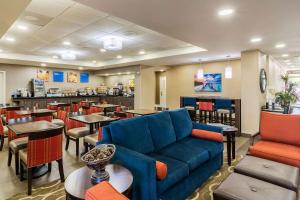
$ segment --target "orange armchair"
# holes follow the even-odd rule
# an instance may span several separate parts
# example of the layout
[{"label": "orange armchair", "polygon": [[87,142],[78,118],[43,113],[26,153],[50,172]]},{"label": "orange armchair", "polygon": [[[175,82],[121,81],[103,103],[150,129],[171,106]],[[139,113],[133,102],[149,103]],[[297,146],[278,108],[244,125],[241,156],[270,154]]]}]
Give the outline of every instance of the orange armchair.
[{"label": "orange armchair", "polygon": [[251,155],[275,161],[294,166],[300,168],[300,115],[296,115],[280,114],[265,112],[261,112],[260,127],[260,132],[261,140],[249,148],[249,151]]}]

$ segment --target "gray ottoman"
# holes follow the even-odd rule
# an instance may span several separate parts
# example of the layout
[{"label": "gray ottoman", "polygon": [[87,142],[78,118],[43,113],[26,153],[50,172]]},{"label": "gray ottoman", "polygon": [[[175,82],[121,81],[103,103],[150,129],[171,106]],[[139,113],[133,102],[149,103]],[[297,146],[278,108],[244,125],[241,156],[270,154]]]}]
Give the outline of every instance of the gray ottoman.
[{"label": "gray ottoman", "polygon": [[233,173],[215,190],[213,194],[214,200],[296,200],[296,192],[287,189],[267,182],[250,177],[237,173]]},{"label": "gray ottoman", "polygon": [[283,187],[298,192],[299,180],[299,168],[280,163],[260,158],[251,156],[246,156],[235,168],[235,172],[256,178]]}]

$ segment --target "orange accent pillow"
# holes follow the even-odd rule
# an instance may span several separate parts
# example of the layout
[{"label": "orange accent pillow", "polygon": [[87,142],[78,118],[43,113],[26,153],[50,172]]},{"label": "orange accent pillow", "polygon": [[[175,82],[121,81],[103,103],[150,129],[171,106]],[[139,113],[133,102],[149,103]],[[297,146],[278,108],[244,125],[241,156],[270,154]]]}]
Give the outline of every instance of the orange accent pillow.
[{"label": "orange accent pillow", "polygon": [[166,178],[167,174],[167,165],[165,163],[158,161],[156,161],[156,175],[157,179],[162,180]]},{"label": "orange accent pillow", "polygon": [[85,200],[130,200],[122,194],[117,191],[111,184],[106,181],[104,181],[92,187],[86,191],[85,196]]},{"label": "orange accent pillow", "polygon": [[223,142],[223,135],[219,133],[210,131],[197,129],[193,129],[192,132],[192,136],[203,139],[212,140],[218,142]]}]

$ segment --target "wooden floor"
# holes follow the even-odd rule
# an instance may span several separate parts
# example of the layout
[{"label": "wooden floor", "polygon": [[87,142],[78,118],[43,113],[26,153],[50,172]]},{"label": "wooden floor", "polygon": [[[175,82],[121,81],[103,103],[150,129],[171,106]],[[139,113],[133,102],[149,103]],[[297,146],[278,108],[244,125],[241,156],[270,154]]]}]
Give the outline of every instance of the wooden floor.
[{"label": "wooden floor", "polygon": [[[19,179],[15,174],[14,167],[14,159],[12,162],[12,166],[10,167],[7,166],[7,154],[8,156],[7,139],[3,151],[0,151],[0,161],[1,159],[0,168],[0,200],[5,199],[13,195],[27,190],[27,184],[26,180],[21,183]],[[64,164],[64,172],[66,177],[74,170],[85,165],[80,160],[80,159],[75,156],[75,142],[70,142],[69,150],[64,152],[63,162]],[[37,186],[59,179],[59,173],[57,163],[53,161],[52,168],[52,172],[48,174],[33,181],[33,186]],[[238,136],[236,145],[237,151],[237,155],[246,154],[249,144],[249,138],[239,137]],[[82,140],[80,144],[82,150],[83,146]],[[226,150],[226,145],[225,148]]]}]

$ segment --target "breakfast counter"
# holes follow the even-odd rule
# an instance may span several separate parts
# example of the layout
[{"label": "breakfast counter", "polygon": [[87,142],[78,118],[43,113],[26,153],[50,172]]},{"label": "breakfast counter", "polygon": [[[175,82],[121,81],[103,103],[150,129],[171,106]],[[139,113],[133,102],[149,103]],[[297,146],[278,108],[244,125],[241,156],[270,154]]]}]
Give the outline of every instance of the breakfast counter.
[{"label": "breakfast counter", "polygon": [[131,109],[135,108],[134,107],[134,97],[117,96],[101,95],[91,95],[87,96],[73,96],[53,97],[22,97],[12,98],[12,102],[13,102],[19,106],[33,108],[33,106],[38,105],[39,108],[46,108],[47,104],[53,102],[67,103],[78,102],[87,100],[92,101],[99,102],[102,100],[106,100],[108,103],[122,105],[128,107]]}]

